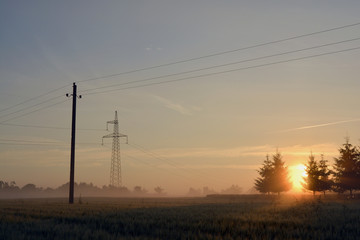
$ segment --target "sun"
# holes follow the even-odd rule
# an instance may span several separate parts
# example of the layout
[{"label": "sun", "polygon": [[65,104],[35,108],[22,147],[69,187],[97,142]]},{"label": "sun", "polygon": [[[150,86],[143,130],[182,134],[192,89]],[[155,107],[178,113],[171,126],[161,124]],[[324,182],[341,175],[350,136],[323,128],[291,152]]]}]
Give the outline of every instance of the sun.
[{"label": "sun", "polygon": [[301,183],[304,182],[303,178],[307,176],[305,169],[306,169],[305,165],[301,164],[297,164],[299,165],[290,166],[289,168],[289,172],[290,178],[292,182],[293,186],[292,190],[296,192],[300,192],[304,189],[303,188]]}]

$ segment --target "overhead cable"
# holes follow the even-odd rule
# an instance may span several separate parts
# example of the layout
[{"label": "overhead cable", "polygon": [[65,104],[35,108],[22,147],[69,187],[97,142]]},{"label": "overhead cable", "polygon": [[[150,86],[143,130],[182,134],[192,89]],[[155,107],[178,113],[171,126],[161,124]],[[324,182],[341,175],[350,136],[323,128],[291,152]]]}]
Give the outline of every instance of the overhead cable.
[{"label": "overhead cable", "polygon": [[274,54],[259,57],[247,59],[239,61],[224,64],[211,66],[210,67],[202,68],[171,74],[148,78],[132,81],[131,81],[115,84],[99,87],[88,89],[82,90],[81,92],[86,95],[86,92],[92,91],[100,89],[109,88],[126,85],[154,80],[163,78],[176,76],[186,74],[202,71],[207,70],[223,67],[232,65],[264,59],[279,56],[306,51],[324,47],[350,42],[360,40],[360,36],[359,38],[355,38],[336,42],[319,45],[290,51]]},{"label": "overhead cable", "polygon": [[112,74],[86,79],[78,81],[78,83],[89,81],[99,80],[127,74],[153,69],[184,63],[193,61],[222,55],[241,51],[260,47],[277,43],[279,43],[296,39],[315,35],[342,29],[353,27],[360,25],[360,21],[356,23],[350,24],[332,28],[318,31],[309,33],[281,39],[276,40],[262,43],[240,48],[224,51],[215,53],[187,59],[158,65],[143,68],[131,70],[123,72]]},{"label": "overhead cable", "polygon": [[[18,124],[4,123],[0,123],[0,125],[16,127],[34,128],[45,129],[65,130],[69,130],[72,129],[68,127],[50,126],[46,126],[32,125]],[[104,131],[104,129],[100,129],[84,128],[78,128],[75,130],[84,131]]]},{"label": "overhead cable", "polygon": [[30,98],[25,101],[19,103],[8,107],[0,110],[0,112],[2,112],[18,106],[29,102],[40,98],[50,94],[51,93],[55,92],[69,86],[71,84],[67,84],[67,85],[54,89],[43,94],[39,95],[35,97]]},{"label": "overhead cable", "polygon": [[58,105],[70,100],[71,99],[67,99],[63,101],[62,101],[49,105],[43,107],[24,114],[13,117],[4,121],[1,121],[0,124],[5,123],[11,120],[12,120],[28,115],[38,111],[52,107],[56,105]]},{"label": "overhead cable", "polygon": [[85,95],[92,95],[112,92],[143,87],[157,85],[165,84],[170,83],[187,80],[198,78],[213,76],[228,73],[241,71],[251,69],[264,67],[274,65],[291,62],[296,61],[313,58],[329,55],[335,54],[352,51],[359,50],[360,48],[360,47],[353,47],[355,48],[351,48],[335,51],[312,55],[284,60],[267,63],[256,65],[228,70],[217,72],[198,75],[197,76],[187,77],[176,79],[157,82],[144,84],[140,85],[126,87],[107,90],[95,92],[93,92],[82,94]]},{"label": "overhead cable", "polygon": [[16,111],[5,114],[0,116],[0,118],[3,118],[8,116],[11,115],[27,110],[28,110],[35,107],[49,102],[50,101],[64,96],[65,95],[62,95],[58,96],[48,99],[36,104],[26,107],[20,109]]}]

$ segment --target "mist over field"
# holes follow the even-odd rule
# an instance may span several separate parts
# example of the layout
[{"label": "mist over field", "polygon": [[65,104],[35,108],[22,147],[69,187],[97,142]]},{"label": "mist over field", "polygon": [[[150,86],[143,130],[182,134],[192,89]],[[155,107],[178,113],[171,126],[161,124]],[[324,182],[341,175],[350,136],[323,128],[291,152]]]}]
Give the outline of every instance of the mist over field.
[{"label": "mist over field", "polygon": [[81,201],[69,206],[66,199],[0,200],[0,237],[4,239],[132,239],[136,238],[145,239],[266,239],[274,238],[279,239],[356,239],[359,234],[359,199],[351,200],[329,196],[315,199],[311,196],[294,195],[280,198],[271,196],[245,195],[241,196],[223,197],[216,196],[204,198],[91,198],[85,198]]}]

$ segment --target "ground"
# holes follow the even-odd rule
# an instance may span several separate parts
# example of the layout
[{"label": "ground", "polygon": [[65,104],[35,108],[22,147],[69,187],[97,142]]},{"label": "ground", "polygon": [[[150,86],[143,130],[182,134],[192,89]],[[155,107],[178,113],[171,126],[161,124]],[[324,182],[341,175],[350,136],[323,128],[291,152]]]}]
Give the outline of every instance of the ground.
[{"label": "ground", "polygon": [[223,196],[214,195],[203,198],[83,198],[72,205],[67,204],[67,199],[32,199],[0,200],[0,239],[357,239],[360,235],[360,200],[340,198],[336,195],[326,197],[322,196],[287,195],[282,197],[257,195]]}]

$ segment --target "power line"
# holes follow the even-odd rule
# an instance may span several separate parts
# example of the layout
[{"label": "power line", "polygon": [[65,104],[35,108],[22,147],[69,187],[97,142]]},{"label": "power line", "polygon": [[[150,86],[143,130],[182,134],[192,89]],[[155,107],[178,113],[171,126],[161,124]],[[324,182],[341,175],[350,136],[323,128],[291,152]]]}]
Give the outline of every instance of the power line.
[{"label": "power line", "polygon": [[0,145],[20,145],[37,146],[65,146],[65,144],[61,143],[62,142],[46,141],[39,141],[29,140],[11,139],[0,139]]},{"label": "power line", "polygon": [[223,71],[212,73],[203,74],[195,76],[176,79],[164,81],[145,84],[114,89],[106,90],[97,92],[93,92],[82,94],[85,95],[92,95],[105,93],[124,90],[137,88],[155,85],[159,85],[163,84],[170,83],[187,80],[204,77],[207,77],[217,75],[234,72],[251,69],[269,66],[296,61],[313,58],[329,55],[346,52],[352,51],[360,49],[360,47],[353,47],[355,48],[351,48],[335,51],[312,55],[296,58],[279,61],[262,64],[251,66],[239,68]]},{"label": "power line", "polygon": [[341,26],[309,33],[281,39],[253,45],[245,47],[219,52],[198,57],[191,58],[183,60],[167,63],[148,67],[137,69],[127,71],[119,73],[112,74],[98,77],[90,78],[78,81],[78,83],[82,82],[98,80],[128,74],[142,71],[154,69],[169,66],[193,61],[222,55],[236,52],[251,49],[282,42],[288,41],[296,39],[315,35],[324,33],[338,30],[357,26],[360,25],[360,22],[356,23]]},{"label": "power line", "polygon": [[[162,169],[157,166],[147,161],[145,161],[141,159],[131,156],[125,153],[123,153],[125,156],[132,159],[140,162],[153,168],[158,169]],[[192,183],[194,182],[187,177],[187,176],[180,174],[176,171],[173,169],[169,169],[173,171],[172,172],[171,174],[167,171],[164,172],[172,176],[177,175],[175,176],[179,177],[184,180],[189,181],[187,182]],[[144,153],[149,155],[154,158],[157,159],[157,157],[150,153],[150,151],[138,145],[139,147],[139,148],[133,146],[138,144],[132,144],[131,146],[136,149]],[[130,145],[129,143],[126,145]],[[142,149],[142,150],[140,149],[141,147]],[[179,169],[178,166],[177,168]],[[110,147],[109,149],[111,149]]]},{"label": "power line", "polygon": [[[64,130],[69,130],[72,129],[67,127],[49,126],[44,126],[34,125],[16,124],[4,123],[0,123],[0,125],[2,125],[14,127],[19,127],[32,128],[47,129]],[[104,131],[104,129],[98,129],[84,128],[80,128],[76,130],[83,131]]]},{"label": "power line", "polygon": [[[146,154],[147,154],[153,158],[159,160],[163,162],[165,162],[169,165],[175,168],[186,172],[193,175],[195,174],[202,178],[206,177],[206,178],[210,177],[208,175],[199,171],[193,172],[188,169],[184,168],[178,166],[170,160],[161,156],[160,156],[145,148],[137,144],[131,143],[131,144],[129,143],[127,144],[137,149]],[[217,181],[221,181],[223,180],[219,180]],[[225,183],[224,181],[223,183]],[[226,183],[227,185],[227,182]]]},{"label": "power line", "polygon": [[35,97],[30,98],[25,101],[19,103],[6,108],[0,110],[0,112],[5,111],[18,106],[29,102],[40,98],[49,94],[57,91],[64,88],[69,86],[69,84],[66,85],[55,89],[40,95]]},{"label": "power line", "polygon": [[[119,73],[113,74],[92,78],[81,80],[77,82],[82,82],[102,79],[131,73],[148,70],[167,66],[198,60],[202,59],[221,55],[235,52],[250,49],[268,45],[287,41],[291,40],[329,32],[347,28],[354,27],[360,25],[360,22],[356,23],[341,26],[327,29],[309,33],[281,39],[253,45],[241,48],[234,49],[202,56],[173,62],[163,64],[159,65],[142,68]],[[27,100],[11,106],[0,110],[2,112],[37,99],[64,88],[68,87],[71,84],[67,84],[67,85],[57,88],[45,93],[35,97],[28,99]],[[141,85],[140,87],[145,86],[149,86],[147,85]],[[156,83],[150,84],[151,85],[158,84]],[[167,76],[160,76],[163,77],[169,77]],[[128,82],[123,84],[129,84]],[[194,71],[199,71],[198,69]],[[179,74],[174,74],[174,76]],[[134,88],[133,86],[129,88]],[[236,63],[231,63],[234,64]],[[113,90],[108,90],[111,91]],[[98,92],[101,93],[103,92]]]},{"label": "power line", "polygon": [[100,89],[108,88],[125,85],[154,80],[163,78],[176,76],[201,71],[228,66],[237,64],[242,63],[254,61],[268,58],[290,54],[320,48],[350,42],[360,40],[360,38],[353,38],[355,39],[350,39],[336,42],[319,45],[290,51],[275,54],[269,55],[253,58],[243,60],[229,63],[225,64],[217,65],[204,68],[197,69],[171,74],[155,77],[132,81],[116,84],[100,87],[89,89],[83,90],[82,92],[86,94],[86,92],[92,91]]},{"label": "power line", "polygon": [[48,142],[50,141],[42,142],[41,141],[39,142],[40,141],[27,140],[11,139],[0,139],[0,141],[4,141],[15,142],[20,142],[31,143],[48,144],[57,143],[57,144],[60,142]]},{"label": "power line", "polygon": [[[77,82],[82,82],[95,80],[107,78],[141,71],[173,65],[202,59],[221,55],[235,52],[250,49],[268,45],[305,37],[324,33],[357,26],[360,25],[360,22],[323,30],[291,37],[267,42],[236,49],[211,54],[193,58],[172,62],[155,66],[132,70],[124,72],[93,78],[85,79]],[[29,102],[35,100],[69,86],[71,84],[67,84],[67,85],[57,88],[35,97],[28,99],[27,100],[11,106],[0,110],[2,112],[13,108]],[[188,72],[178,73],[159,77],[157,78],[161,78],[178,75],[191,72],[209,69],[214,67],[207,68],[194,70]],[[156,77],[151,79],[146,79],[140,80],[135,82],[147,81],[157,79]],[[259,60],[260,58],[255,59],[243,60],[245,61],[250,61]],[[16,113],[14,112],[9,114],[3,115],[2,117],[10,115]],[[145,85],[138,86],[134,86],[137,87],[149,86],[149,84]],[[224,65],[214,66],[217,67],[226,66],[226,64]],[[103,93],[102,92],[90,93],[92,94]],[[110,92],[114,90],[108,90],[104,92]],[[264,58],[272,57],[270,56],[265,56]],[[236,64],[237,63],[231,63],[227,65]],[[126,82],[124,84],[130,84],[130,82]],[[135,87],[124,88],[125,89],[134,88]],[[103,88],[107,88],[112,86],[102,87]],[[94,89],[90,89],[87,91],[96,90]],[[150,85],[154,85],[159,83],[150,84]],[[16,111],[16,112],[20,112],[22,110]],[[123,90],[122,88],[117,90]],[[165,83],[169,81],[163,82]]]},{"label": "power line", "polygon": [[[17,145],[42,146],[51,146],[66,147],[70,144],[68,143],[50,142],[41,142],[26,140],[12,140],[0,139],[0,145]],[[85,143],[79,142],[81,143],[77,143],[77,145],[102,145],[99,143],[89,143],[83,142]]]},{"label": "power line", "polygon": [[63,144],[49,144],[43,143],[45,144],[39,143],[4,143],[0,142],[0,145],[10,145],[25,146],[52,146],[52,147],[56,146],[61,147],[66,145]]},{"label": "power line", "polygon": [[[153,165],[146,161],[141,160],[138,158],[136,158],[125,153],[124,154],[126,157],[140,162],[151,167],[159,170],[160,168],[154,165]],[[170,173],[167,171],[164,172],[172,176],[176,175],[176,176],[181,178],[183,180],[187,181],[189,183],[193,183],[193,181],[189,178],[174,171],[171,173]]]},{"label": "power line", "polygon": [[12,139],[0,139],[0,141],[4,141],[19,142],[30,142],[45,143],[59,143],[57,142],[41,142],[30,140],[26,140]]},{"label": "power line", "polygon": [[145,148],[139,145],[133,143],[131,144],[129,143],[127,144],[141,151],[142,152],[147,154],[156,159],[167,162],[170,165],[176,168],[180,168],[178,166],[168,160],[165,159],[151,152]]},{"label": "power line", "polygon": [[45,100],[41,102],[28,107],[23,108],[13,112],[0,116],[0,118],[3,118],[7,116],[15,114],[19,112],[23,112],[22,111],[30,109],[48,102],[58,98],[63,97],[63,95],[59,95],[61,96],[58,96]]},{"label": "power line", "polygon": [[62,104],[63,103],[69,100],[70,99],[65,99],[67,100],[62,101],[49,105],[43,107],[32,111],[21,115],[17,116],[14,117],[1,122],[0,123],[1,124],[5,123],[11,120],[12,120],[28,115],[41,110],[52,107],[56,105]]}]

